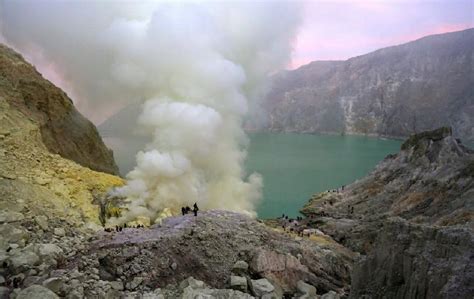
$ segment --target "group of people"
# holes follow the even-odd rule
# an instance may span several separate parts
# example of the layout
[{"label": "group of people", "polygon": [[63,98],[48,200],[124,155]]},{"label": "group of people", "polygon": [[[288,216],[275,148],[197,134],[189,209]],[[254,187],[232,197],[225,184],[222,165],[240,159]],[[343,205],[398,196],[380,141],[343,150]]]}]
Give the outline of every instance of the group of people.
[{"label": "group of people", "polygon": [[345,187],[345,185],[342,185],[340,188],[328,190],[326,191],[332,193],[336,193],[344,191]]},{"label": "group of people", "polygon": [[196,202],[195,204],[194,202],[193,209],[191,210],[192,209],[188,206],[184,207],[181,208],[182,214],[183,216],[187,214],[192,211],[193,212],[195,217],[196,215],[197,217],[197,211],[198,213],[199,209]]},{"label": "group of people", "polygon": [[314,218],[312,214],[309,218],[304,218],[301,216],[297,216],[296,219],[288,217],[288,215],[283,214],[279,219],[283,231],[292,234],[296,234],[301,237],[310,237],[318,230],[313,228],[307,225],[312,221],[310,220]]},{"label": "group of people", "polygon": [[105,233],[106,232],[113,232],[115,230],[116,232],[120,232],[125,228],[129,227],[130,228],[145,228],[145,225],[141,224],[139,224],[135,226],[128,226],[127,223],[124,223],[123,226],[120,226],[116,225],[114,229],[113,227],[104,228]]}]

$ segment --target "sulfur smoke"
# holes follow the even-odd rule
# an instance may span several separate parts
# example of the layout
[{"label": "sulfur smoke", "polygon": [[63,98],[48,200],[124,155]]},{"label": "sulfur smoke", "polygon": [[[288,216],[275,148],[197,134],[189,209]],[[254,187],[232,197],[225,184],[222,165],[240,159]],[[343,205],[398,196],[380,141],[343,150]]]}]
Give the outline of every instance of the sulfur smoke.
[{"label": "sulfur smoke", "polygon": [[153,219],[166,208],[177,214],[180,207],[197,202],[202,209],[219,208],[254,214],[256,204],[261,197],[262,179],[258,174],[247,175],[243,168],[248,141],[242,128],[243,119],[264,91],[267,76],[285,66],[289,61],[291,46],[299,21],[298,7],[288,2],[200,2],[164,2],[122,3],[104,2],[14,1],[3,1],[0,13],[2,35],[6,42],[20,51],[35,63],[61,78],[64,88],[74,97],[78,98],[83,111],[93,110],[98,113],[116,105],[144,99],[143,110],[137,122],[139,129],[152,138],[144,150],[137,153],[135,169],[127,175],[127,184],[116,192],[129,200],[129,212],[117,221],[128,221],[140,215]]}]

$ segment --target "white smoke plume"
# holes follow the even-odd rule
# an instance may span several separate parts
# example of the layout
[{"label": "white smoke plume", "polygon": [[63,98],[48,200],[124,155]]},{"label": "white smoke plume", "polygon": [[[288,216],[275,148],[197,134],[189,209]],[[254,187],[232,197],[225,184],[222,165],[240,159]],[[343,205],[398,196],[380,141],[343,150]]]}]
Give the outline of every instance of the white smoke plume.
[{"label": "white smoke plume", "polygon": [[202,209],[221,208],[254,214],[255,206],[261,195],[262,179],[258,174],[247,175],[242,166],[245,159],[247,142],[241,121],[257,98],[262,94],[267,76],[283,67],[289,62],[291,47],[299,22],[299,6],[289,2],[274,1],[262,2],[113,2],[9,1],[2,1],[0,20],[2,33],[6,41],[34,62],[51,68],[69,85],[68,92],[79,99],[83,111],[94,110],[98,113],[115,105],[146,99],[138,123],[141,129],[152,137],[152,141],[136,156],[137,166],[127,176],[128,184],[117,191],[130,200],[129,212],[120,221],[124,221],[140,215],[154,219],[166,207],[176,214],[181,207],[196,202]]}]

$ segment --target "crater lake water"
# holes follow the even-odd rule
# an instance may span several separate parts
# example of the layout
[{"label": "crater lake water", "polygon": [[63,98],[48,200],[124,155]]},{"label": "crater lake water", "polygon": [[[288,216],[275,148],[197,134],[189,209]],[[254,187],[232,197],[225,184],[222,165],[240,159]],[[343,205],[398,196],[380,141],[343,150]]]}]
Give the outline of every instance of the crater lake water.
[{"label": "crater lake water", "polygon": [[402,141],[359,136],[334,136],[286,133],[251,133],[246,168],[248,173],[257,172],[263,175],[264,181],[263,198],[257,208],[258,218],[265,218],[280,217],[282,213],[294,217],[299,216],[299,211],[313,194],[349,184],[366,175],[385,157],[389,154],[398,152]]},{"label": "crater lake water", "polygon": [[[247,173],[257,172],[263,175],[264,181],[263,197],[257,208],[259,218],[266,218],[277,217],[284,213],[293,217],[297,216],[298,212],[313,194],[346,185],[366,175],[388,154],[398,152],[402,141],[359,136],[334,136],[288,133],[249,133],[250,143],[245,166]],[[127,174],[135,165],[135,156],[138,151],[144,148],[147,140],[142,138],[124,140],[117,138],[106,137],[104,139],[109,147],[113,148],[115,158],[122,174]]]}]

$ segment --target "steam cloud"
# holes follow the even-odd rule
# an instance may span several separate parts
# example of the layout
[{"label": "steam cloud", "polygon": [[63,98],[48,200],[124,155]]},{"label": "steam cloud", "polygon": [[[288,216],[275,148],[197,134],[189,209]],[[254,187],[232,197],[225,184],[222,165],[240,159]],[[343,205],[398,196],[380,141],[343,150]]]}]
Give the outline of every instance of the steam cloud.
[{"label": "steam cloud", "polygon": [[155,219],[166,207],[176,214],[181,206],[196,203],[203,209],[221,208],[254,214],[256,202],[261,198],[262,178],[257,174],[246,176],[242,166],[246,153],[247,140],[242,127],[242,120],[264,90],[266,76],[288,64],[293,39],[299,22],[299,6],[286,2],[229,3],[221,2],[198,3],[114,2],[3,1],[0,12],[2,34],[6,42],[20,51],[36,64],[61,78],[64,88],[74,97],[80,99],[80,109],[87,111],[96,110],[99,115],[114,105],[145,99],[138,123],[141,129],[152,137],[152,141],[136,156],[137,166],[127,176],[128,184],[117,191],[130,200],[129,212],[119,221],[130,220],[139,215]]}]

